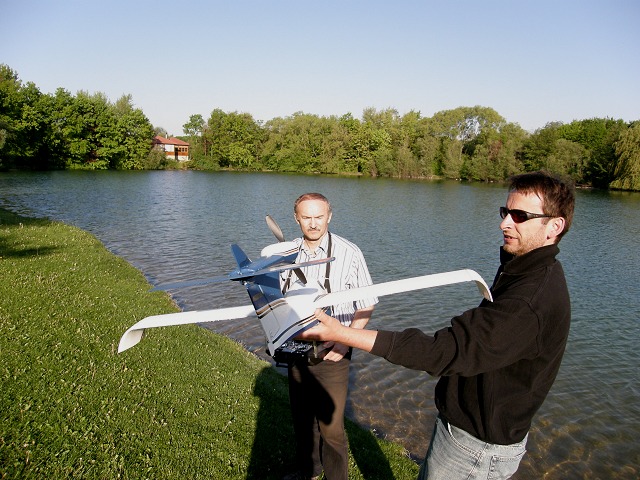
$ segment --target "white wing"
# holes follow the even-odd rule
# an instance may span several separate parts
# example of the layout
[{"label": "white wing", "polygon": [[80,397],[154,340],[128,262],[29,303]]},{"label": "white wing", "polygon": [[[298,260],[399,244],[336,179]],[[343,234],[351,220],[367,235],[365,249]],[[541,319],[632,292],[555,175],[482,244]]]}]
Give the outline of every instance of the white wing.
[{"label": "white wing", "polygon": [[135,345],[141,340],[144,329],[148,328],[210,322],[244,318],[255,316],[255,311],[252,305],[235,307],[202,311],[181,312],[177,313],[151,316],[144,318],[132,326],[124,333],[119,342],[118,353],[128,349]]},{"label": "white wing", "polygon": [[464,282],[471,281],[475,282],[480,292],[487,300],[492,301],[492,297],[488,286],[478,273],[469,269],[434,274],[388,282],[336,292],[325,294],[316,298],[314,305],[318,308],[370,298],[405,292],[415,290]]},{"label": "white wing", "polygon": [[[295,314],[284,316],[284,325],[282,318],[274,316],[272,309],[261,319],[263,330],[270,320],[275,323],[274,332],[288,331],[298,322],[311,316],[316,309],[338,304],[421,289],[471,281],[475,282],[480,292],[487,300],[493,301],[489,288],[480,275],[471,269],[454,271],[410,278],[325,294],[317,295],[318,289],[312,288],[289,292],[289,298],[285,298],[286,304]],[[256,314],[253,305],[201,311],[184,312],[146,317],[129,328],[121,338],[118,349],[119,353],[135,345],[140,341],[145,328],[201,323],[252,317]],[[265,329],[265,334],[271,343],[275,334],[270,335]],[[308,326],[307,322],[295,332]],[[287,339],[283,338],[278,341],[278,345]]]}]

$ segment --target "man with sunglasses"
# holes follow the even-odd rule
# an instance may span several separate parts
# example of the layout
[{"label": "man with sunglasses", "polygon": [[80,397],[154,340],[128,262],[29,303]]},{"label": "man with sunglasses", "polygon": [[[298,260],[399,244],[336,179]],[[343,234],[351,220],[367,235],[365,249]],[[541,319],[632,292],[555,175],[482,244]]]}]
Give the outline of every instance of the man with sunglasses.
[{"label": "man with sunglasses", "polygon": [[562,266],[556,259],[559,241],[569,229],[572,221],[575,201],[574,185],[546,172],[533,172],[512,177],[505,206],[500,208],[502,234],[501,263],[491,288],[494,302],[483,300],[480,305],[453,318],[450,326],[430,335],[413,328],[398,332],[348,329],[318,309],[315,315],[321,323],[304,334],[305,338],[338,342],[368,351],[391,362],[440,377],[435,390],[435,403],[439,412],[430,445],[418,479],[509,478],[515,473],[523,456],[532,419],[546,397],[557,375],[567,340],[570,322],[570,300]]}]

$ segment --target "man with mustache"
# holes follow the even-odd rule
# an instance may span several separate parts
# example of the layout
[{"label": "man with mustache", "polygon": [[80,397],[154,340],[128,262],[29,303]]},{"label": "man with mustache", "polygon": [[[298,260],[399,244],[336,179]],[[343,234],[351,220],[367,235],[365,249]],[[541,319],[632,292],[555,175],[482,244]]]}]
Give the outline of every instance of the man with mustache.
[{"label": "man with mustache", "polygon": [[[351,348],[338,342],[326,342],[323,361],[317,362],[302,358],[289,365],[288,372],[290,401],[296,439],[296,458],[299,470],[285,477],[286,480],[312,480],[318,478],[323,471],[326,480],[348,480],[348,448],[344,425],[344,413],[347,395]],[[294,217],[301,229],[302,237],[295,240],[300,246],[297,262],[334,257],[332,262],[302,268],[306,281],[317,281],[328,291],[337,291],[371,285],[372,281],[362,252],[355,244],[329,231],[332,209],[329,200],[319,193],[307,193],[300,196],[294,203]],[[332,307],[331,313],[337,323],[349,329],[362,329],[370,319],[377,299],[373,298]],[[291,270],[281,273],[283,293],[293,287],[295,276]]]}]

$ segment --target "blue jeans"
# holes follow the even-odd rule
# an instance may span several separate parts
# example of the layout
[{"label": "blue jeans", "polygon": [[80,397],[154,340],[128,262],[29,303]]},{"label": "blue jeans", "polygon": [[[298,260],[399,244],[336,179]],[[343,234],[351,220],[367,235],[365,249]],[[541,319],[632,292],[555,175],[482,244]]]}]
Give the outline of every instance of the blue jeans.
[{"label": "blue jeans", "polygon": [[418,480],[488,480],[509,479],[517,470],[520,462],[526,451],[526,443],[528,435],[520,442],[512,445],[499,445],[483,442],[464,431],[451,425],[438,415],[427,455],[419,473]]}]

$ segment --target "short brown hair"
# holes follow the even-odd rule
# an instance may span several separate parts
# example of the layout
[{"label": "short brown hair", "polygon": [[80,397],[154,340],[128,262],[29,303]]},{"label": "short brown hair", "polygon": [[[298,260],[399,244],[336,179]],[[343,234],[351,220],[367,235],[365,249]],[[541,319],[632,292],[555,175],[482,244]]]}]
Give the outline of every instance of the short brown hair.
[{"label": "short brown hair", "polygon": [[319,193],[315,193],[311,192],[312,193],[306,193],[299,196],[296,200],[294,204],[294,214],[297,213],[297,207],[301,202],[309,200],[319,200],[323,201],[327,204],[329,213],[333,212],[332,211],[331,203],[329,201],[325,196]]},{"label": "short brown hair", "polygon": [[537,171],[513,176],[510,178],[509,191],[514,191],[525,194],[536,194],[542,201],[542,206],[544,214],[554,217],[561,217],[565,219],[565,225],[563,231],[557,236],[557,242],[559,242],[563,235],[568,232],[572,222],[575,204],[575,187],[574,183],[571,179],[558,176],[545,171]]}]

